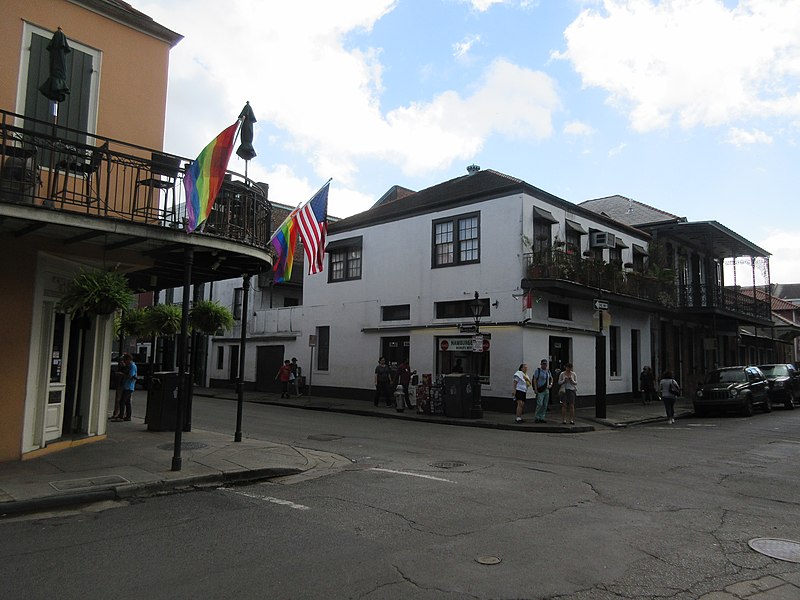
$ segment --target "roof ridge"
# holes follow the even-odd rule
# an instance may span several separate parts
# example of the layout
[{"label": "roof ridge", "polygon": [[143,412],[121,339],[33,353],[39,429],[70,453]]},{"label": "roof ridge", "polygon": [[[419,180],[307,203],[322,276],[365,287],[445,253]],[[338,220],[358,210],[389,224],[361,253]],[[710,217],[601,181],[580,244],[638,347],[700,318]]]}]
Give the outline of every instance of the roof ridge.
[{"label": "roof ridge", "polygon": [[682,217],[679,216],[648,204],[625,196],[621,194],[616,194],[608,196],[591,199],[578,203],[578,205],[588,204],[586,203],[617,198],[621,198],[629,202],[631,202],[648,209],[670,217],[678,219]]}]

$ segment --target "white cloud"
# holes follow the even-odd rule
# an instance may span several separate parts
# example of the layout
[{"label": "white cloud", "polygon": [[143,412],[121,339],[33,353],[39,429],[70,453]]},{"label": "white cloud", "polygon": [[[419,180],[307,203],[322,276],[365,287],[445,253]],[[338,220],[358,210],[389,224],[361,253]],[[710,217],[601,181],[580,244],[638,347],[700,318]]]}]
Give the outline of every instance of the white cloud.
[{"label": "white cloud", "polygon": [[473,9],[479,12],[485,12],[490,9],[493,5],[498,4],[503,4],[508,0],[465,0],[470,3]]},{"label": "white cloud", "polygon": [[756,243],[761,247],[771,253],[770,262],[770,281],[777,283],[800,283],[800,237],[793,231],[772,230],[763,240]]},{"label": "white cloud", "polygon": [[610,103],[628,111],[632,128],[642,132],[668,127],[675,120],[684,128],[722,125],[755,117],[800,116],[800,94],[797,90],[800,79],[800,3],[795,0],[740,0],[737,6],[729,8],[720,0],[605,0],[602,8],[587,8],[565,30],[566,50],[553,56],[571,61],[586,86],[607,89]]},{"label": "white cloud", "polygon": [[762,144],[770,144],[773,142],[773,138],[769,135],[757,129],[753,129],[752,131],[746,131],[740,128],[732,127],[728,133],[727,142],[738,147],[759,143]]},{"label": "white cloud", "polygon": [[453,54],[455,58],[460,59],[464,58],[469,52],[474,44],[480,42],[482,36],[475,34],[471,34],[466,37],[460,42],[454,43],[452,47],[453,49]]},{"label": "white cloud", "polygon": [[[489,137],[498,133],[516,138],[541,139],[552,134],[551,114],[560,107],[555,83],[549,76],[499,59],[488,66],[466,94],[444,89],[432,98],[422,98],[384,113],[381,108],[382,69],[380,48],[348,46],[348,33],[370,29],[395,6],[395,0],[353,0],[344,4],[318,0],[296,3],[261,3],[197,0],[189,11],[185,1],[153,4],[141,3],[136,6],[163,24],[188,35],[172,52],[167,149],[192,156],[237,115],[246,99],[250,101],[258,119],[255,143],[259,155],[254,161],[271,162],[258,135],[263,128],[278,130],[278,141],[265,148],[281,157],[290,152],[310,163],[321,180],[333,175],[341,186],[353,186],[360,161],[370,159],[400,166],[407,175],[419,175],[446,167],[456,160],[471,159]],[[197,123],[213,123],[213,127],[197,127]]]},{"label": "white cloud", "polygon": [[623,142],[608,151],[608,155],[609,157],[613,157],[619,155],[626,148],[627,144]]},{"label": "white cloud", "polygon": [[581,136],[587,136],[591,135],[596,131],[589,124],[579,121],[572,121],[565,124],[563,131],[566,135]]},{"label": "white cloud", "polygon": [[469,3],[472,7],[472,9],[478,12],[486,12],[495,5],[500,4],[516,4],[522,8],[538,7],[540,3],[540,0],[516,0],[516,3],[512,0],[461,0],[462,2]]}]

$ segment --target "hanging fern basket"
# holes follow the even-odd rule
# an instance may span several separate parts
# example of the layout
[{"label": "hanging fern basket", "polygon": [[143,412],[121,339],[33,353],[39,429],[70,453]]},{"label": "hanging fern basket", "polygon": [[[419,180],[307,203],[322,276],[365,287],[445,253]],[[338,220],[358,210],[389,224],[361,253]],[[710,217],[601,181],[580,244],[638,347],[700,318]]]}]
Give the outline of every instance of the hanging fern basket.
[{"label": "hanging fern basket", "polygon": [[100,269],[84,269],[77,274],[67,286],[66,291],[59,304],[59,308],[70,315],[75,316],[107,315],[128,308],[134,300],[134,295],[129,286],[127,278],[124,274],[114,271],[107,271]]}]

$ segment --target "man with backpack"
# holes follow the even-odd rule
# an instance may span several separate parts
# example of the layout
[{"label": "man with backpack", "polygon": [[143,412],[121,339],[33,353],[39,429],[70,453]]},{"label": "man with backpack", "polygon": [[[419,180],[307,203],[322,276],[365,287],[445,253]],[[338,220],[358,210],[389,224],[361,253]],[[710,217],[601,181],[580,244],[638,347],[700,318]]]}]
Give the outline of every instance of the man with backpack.
[{"label": "man with backpack", "polygon": [[532,380],[536,390],[536,400],[535,423],[547,423],[545,419],[549,404],[550,390],[553,385],[553,378],[548,368],[548,359],[542,359],[540,366],[534,371]]}]

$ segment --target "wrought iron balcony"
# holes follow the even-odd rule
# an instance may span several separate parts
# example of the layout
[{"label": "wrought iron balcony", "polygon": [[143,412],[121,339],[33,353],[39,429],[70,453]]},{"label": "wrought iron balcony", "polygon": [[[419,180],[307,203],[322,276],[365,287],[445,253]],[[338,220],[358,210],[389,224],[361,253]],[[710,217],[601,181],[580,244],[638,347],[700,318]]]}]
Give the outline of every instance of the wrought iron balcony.
[{"label": "wrought iron balcony", "polygon": [[548,249],[524,254],[526,279],[543,284],[546,280],[566,282],[610,294],[630,297],[655,303],[661,307],[696,313],[715,312],[750,320],[765,322],[772,318],[766,285],[760,294],[754,295],[751,288],[717,286],[708,284],[680,285],[675,281],[675,273],[670,269],[658,269],[654,267],[645,272],[623,269],[621,264],[599,262],[595,259],[582,257],[575,253],[558,249]]},{"label": "wrought iron balcony", "polygon": [[592,258],[581,257],[578,253],[557,249],[548,249],[524,254],[527,278],[534,280],[560,280],[608,293],[629,296],[638,299],[658,303],[664,306],[674,306],[676,292],[674,284],[671,279],[667,281],[653,276],[630,270],[623,270],[621,264],[599,262]]},{"label": "wrought iron balcony", "polygon": [[[186,206],[183,179],[191,160],[105,137],[60,127],[1,110],[2,120],[0,138],[0,201],[37,207],[44,211],[62,211],[174,230],[183,229],[186,219]],[[238,174],[228,171],[211,213],[200,234],[265,249],[270,235],[270,207],[265,189]]]}]

